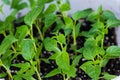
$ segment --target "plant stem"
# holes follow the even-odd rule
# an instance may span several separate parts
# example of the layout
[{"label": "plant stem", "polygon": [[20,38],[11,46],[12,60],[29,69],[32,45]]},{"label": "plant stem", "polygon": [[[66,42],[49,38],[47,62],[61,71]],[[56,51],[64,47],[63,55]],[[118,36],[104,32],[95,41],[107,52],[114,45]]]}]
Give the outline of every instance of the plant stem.
[{"label": "plant stem", "polygon": [[2,64],[2,65],[6,70],[11,80],[13,80],[12,73],[11,75],[9,68],[8,70],[6,66]]},{"label": "plant stem", "polygon": [[65,75],[66,74],[62,74],[63,76],[63,80],[66,80]]},{"label": "plant stem", "polygon": [[101,41],[101,48],[105,47],[104,46],[104,33],[103,35],[103,39]]},{"label": "plant stem", "polygon": [[37,24],[36,27],[40,36],[40,38],[43,42],[43,38],[44,39],[41,31],[38,26]]},{"label": "plant stem", "polygon": [[75,27],[76,21],[73,25],[73,33],[72,31],[73,35],[73,43],[76,47],[77,42],[76,44],[76,38],[75,31]]},{"label": "plant stem", "polygon": [[[38,80],[42,80],[39,72],[37,68],[36,68],[33,64],[35,72],[37,73],[38,79]],[[32,66],[32,61],[30,61],[30,62]]]},{"label": "plant stem", "polygon": [[34,68],[37,74],[38,78],[38,80],[42,80],[40,76],[40,74],[35,66]]}]

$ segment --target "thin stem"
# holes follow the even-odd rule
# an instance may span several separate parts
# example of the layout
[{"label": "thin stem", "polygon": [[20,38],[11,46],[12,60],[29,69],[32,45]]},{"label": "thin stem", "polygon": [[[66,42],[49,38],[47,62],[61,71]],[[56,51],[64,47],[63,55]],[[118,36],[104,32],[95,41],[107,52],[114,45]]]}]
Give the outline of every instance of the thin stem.
[{"label": "thin stem", "polygon": [[40,74],[35,66],[34,68],[37,74],[38,78],[38,80],[42,80],[40,76]]},{"label": "thin stem", "polygon": [[65,75],[66,74],[62,74],[63,76],[63,80],[66,80]]},{"label": "thin stem", "polygon": [[101,41],[101,48],[105,47],[104,46],[104,33],[103,35],[103,39]]},{"label": "thin stem", "polygon": [[41,30],[40,30],[38,25],[36,23],[36,27],[40,36],[40,39],[43,41],[44,38],[43,37]]},{"label": "thin stem", "polygon": [[[38,78],[38,80],[42,80],[39,72],[37,68],[34,66],[34,70],[36,71]],[[32,61],[30,61],[30,62],[32,66]]]},{"label": "thin stem", "polygon": [[13,80],[12,73],[11,75],[9,68],[8,70],[6,66],[2,64],[2,65],[6,70],[11,80]]},{"label": "thin stem", "polygon": [[76,45],[77,44],[76,41],[75,29],[75,27],[76,21],[73,25],[73,33],[72,31],[73,35],[73,44]]}]

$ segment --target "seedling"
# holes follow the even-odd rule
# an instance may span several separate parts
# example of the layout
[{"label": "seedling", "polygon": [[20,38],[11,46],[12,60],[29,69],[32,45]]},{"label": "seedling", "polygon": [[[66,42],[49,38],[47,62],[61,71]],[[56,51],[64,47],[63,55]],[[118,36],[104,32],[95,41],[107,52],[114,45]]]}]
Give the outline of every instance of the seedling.
[{"label": "seedling", "polygon": [[[9,2],[9,0],[3,0],[5,4],[10,5],[13,10],[13,12],[4,20],[6,21],[0,21],[0,37],[2,37],[1,43],[0,46],[0,78],[2,78],[9,77],[6,79],[13,80],[36,80],[34,79],[42,80],[43,78],[47,79],[48,78],[59,74],[62,75],[62,79],[64,80],[68,80],[76,77],[77,66],[81,66],[80,67],[88,76],[94,80],[99,80],[97,79],[103,78],[108,80],[115,77],[116,76],[105,72],[101,71],[103,67],[107,64],[110,59],[118,58],[120,55],[120,49],[119,47],[114,45],[112,46],[105,46],[104,43],[104,39],[106,34],[108,34],[108,29],[111,28],[115,27],[120,25],[120,20],[118,20],[112,12],[107,10],[102,10],[102,9],[101,5],[96,12],[91,9],[87,9],[73,13],[71,17],[67,13],[70,9],[70,4],[68,0],[64,1],[60,0],[56,0],[56,3],[51,3],[55,0],[29,0],[30,6],[26,3],[19,0],[12,0],[12,2]],[[54,60],[57,67],[47,73],[43,75],[41,71],[41,67],[42,67],[41,63],[43,60],[46,64],[50,64],[50,60]],[[18,12],[27,7],[31,9],[28,13],[28,14],[23,16],[23,17],[16,21],[16,15]],[[85,20],[91,22],[91,24],[88,31],[80,31],[82,22],[82,20]],[[79,49],[78,50],[77,38],[81,37],[81,36],[85,38],[85,41],[83,42],[84,46],[83,46]],[[43,53],[44,51],[49,52],[51,53],[49,57],[47,58],[43,57]],[[81,59],[85,59],[85,61],[82,65],[78,65]],[[14,25],[14,22],[24,22],[18,26]],[[48,8],[45,8],[46,4],[48,4]],[[2,11],[2,8],[0,8],[0,11]],[[56,14],[56,10],[57,12],[59,14]],[[45,53],[48,54],[50,53]]]}]

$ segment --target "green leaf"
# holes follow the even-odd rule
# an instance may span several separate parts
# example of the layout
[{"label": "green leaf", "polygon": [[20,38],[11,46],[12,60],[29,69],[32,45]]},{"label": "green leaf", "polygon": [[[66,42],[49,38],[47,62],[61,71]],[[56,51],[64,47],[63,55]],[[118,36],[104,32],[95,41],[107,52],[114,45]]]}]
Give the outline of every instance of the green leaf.
[{"label": "green leaf", "polygon": [[108,73],[106,73],[106,72],[102,74],[105,75],[101,77],[104,78],[106,80],[110,80],[116,77],[116,75],[112,75]]},{"label": "green leaf", "polygon": [[60,53],[56,53],[52,55],[48,58],[51,59],[56,59],[58,55],[59,57]]},{"label": "green leaf", "polygon": [[109,60],[110,59],[103,59],[100,63],[101,68],[102,67],[105,67]]},{"label": "green leaf", "polygon": [[28,70],[26,71],[25,75],[33,77],[31,76],[35,74],[34,66],[33,66]]},{"label": "green leaf", "polygon": [[30,65],[27,61],[26,63],[24,63],[12,64],[12,66],[20,68],[20,70],[16,73],[18,74],[22,74],[27,71],[30,67]]},{"label": "green leaf", "polygon": [[96,65],[93,66],[91,61],[87,61],[89,62],[86,62],[79,67],[84,71],[86,72],[84,73],[87,73],[92,79],[97,80],[99,79],[99,76],[101,72],[101,70],[100,66]]},{"label": "green leaf", "polygon": [[4,2],[6,4],[10,4],[10,0],[2,0],[2,2]]},{"label": "green leaf", "polygon": [[1,59],[3,64],[8,68],[10,68],[13,55],[12,57],[12,55],[14,51],[10,50],[6,50],[5,54],[2,55]]},{"label": "green leaf", "polygon": [[15,8],[16,10],[16,6],[17,8],[21,0],[12,0],[11,7],[11,8]]},{"label": "green leaf", "polygon": [[65,25],[62,20],[61,22],[61,20],[62,19],[57,19],[56,24],[57,22],[57,24],[54,29],[53,31],[55,31],[55,32],[61,29],[64,29]]},{"label": "green leaf", "polygon": [[56,5],[54,4],[50,4],[44,13],[44,17],[45,16],[56,11]]},{"label": "green leaf", "polygon": [[19,27],[17,27],[17,30],[15,36],[19,41],[18,42],[22,41],[25,37],[27,34],[28,30],[28,26],[27,25],[23,25]]},{"label": "green leaf", "polygon": [[63,70],[63,73],[67,74],[69,77],[75,77],[76,75],[76,68],[73,66],[69,66],[69,70]]},{"label": "green leaf", "polygon": [[24,3],[19,4],[17,8],[17,10],[20,10],[25,8],[29,6],[28,5],[26,2],[22,2]]},{"label": "green leaf", "polygon": [[97,54],[96,51],[97,53],[96,48],[95,46],[87,46],[89,47],[84,47],[83,53],[83,57],[84,55],[85,59],[90,60],[94,60],[95,56],[96,57]]},{"label": "green leaf", "polygon": [[59,34],[57,37],[57,39],[60,43],[65,44],[66,44],[66,39],[64,35],[63,34]]},{"label": "green leaf", "polygon": [[96,46],[96,44],[97,44],[95,39],[93,38],[89,38],[85,41],[84,45],[85,47],[92,46]]},{"label": "green leaf", "polygon": [[31,10],[32,9],[37,5],[35,4],[37,4],[35,0],[29,0]]},{"label": "green leaf", "polygon": [[44,46],[47,51],[51,51],[60,52],[60,51],[57,46],[57,41],[53,39],[49,38],[45,38],[43,42]]},{"label": "green leaf", "polygon": [[107,22],[107,27],[109,28],[118,27],[120,24],[120,20],[116,19],[108,19]]},{"label": "green leaf", "polygon": [[59,68],[61,68],[63,70],[69,70],[70,60],[68,53],[66,51],[62,51],[62,52],[58,57],[57,55],[56,62]]},{"label": "green leaf", "polygon": [[29,60],[33,59],[33,58],[35,54],[34,45],[34,41],[29,39],[25,39],[27,40],[23,40],[22,45],[21,43],[22,52],[21,52],[24,59],[29,61]]},{"label": "green leaf", "polygon": [[97,13],[100,15],[102,12],[102,5],[100,5],[97,10]]},{"label": "green leaf", "polygon": [[48,73],[45,77],[47,78],[58,74],[61,73],[61,69],[59,68],[57,68],[53,70]]},{"label": "green leaf", "polygon": [[95,12],[92,12],[88,15],[87,20],[92,22],[96,22],[99,16],[99,14]]},{"label": "green leaf", "polygon": [[45,33],[46,31],[49,27],[51,27],[52,24],[57,20],[57,16],[56,15],[51,13],[52,14],[47,15],[45,18],[45,28],[44,26],[43,30]]},{"label": "green leaf", "polygon": [[75,66],[73,67],[77,66],[77,65],[82,57],[82,55],[77,55],[79,56],[76,56],[72,62],[72,66]]},{"label": "green leaf", "polygon": [[98,21],[91,26],[98,29],[103,29],[104,27],[104,23],[100,21]]},{"label": "green leaf", "polygon": [[61,8],[59,8],[61,12],[65,11],[69,11],[70,9],[70,5],[68,3],[64,3],[59,7]]},{"label": "green leaf", "polygon": [[73,12],[72,18],[75,20],[77,20],[81,18],[86,18],[92,11],[92,9],[86,9],[84,10],[75,12],[74,14]]},{"label": "green leaf", "polygon": [[13,78],[15,80],[23,80],[22,77],[21,77],[18,75],[14,75]]},{"label": "green leaf", "polygon": [[43,7],[43,5],[39,5],[41,6],[38,6],[34,8],[25,16],[24,21],[27,25],[32,26],[33,23],[37,17],[42,11]]},{"label": "green leaf", "polygon": [[77,38],[80,32],[81,23],[78,23],[75,28],[75,35]]},{"label": "green leaf", "polygon": [[116,46],[111,46],[107,48],[106,52],[106,56],[113,57],[119,57],[120,55],[120,47]]},{"label": "green leaf", "polygon": [[104,49],[100,47],[97,47],[97,53],[98,53],[103,56],[105,53]]},{"label": "green leaf", "polygon": [[10,23],[14,21],[16,18],[15,17],[18,11],[15,9],[9,14],[11,15],[7,16],[7,18],[5,20],[6,23],[9,23],[10,21]]},{"label": "green leaf", "polygon": [[0,73],[0,78],[4,78],[8,75],[6,73]]},{"label": "green leaf", "polygon": [[116,18],[113,12],[109,11],[110,10],[105,10],[104,12],[103,10],[102,17],[102,18],[106,20],[111,19],[116,19]]},{"label": "green leaf", "polygon": [[72,29],[73,25],[73,20],[69,17],[65,17],[63,18],[66,26],[65,29]]},{"label": "green leaf", "polygon": [[18,41],[17,40],[14,36],[10,35],[9,35],[5,37],[2,42],[0,46],[0,54],[4,54],[8,48],[10,48],[14,42]]}]

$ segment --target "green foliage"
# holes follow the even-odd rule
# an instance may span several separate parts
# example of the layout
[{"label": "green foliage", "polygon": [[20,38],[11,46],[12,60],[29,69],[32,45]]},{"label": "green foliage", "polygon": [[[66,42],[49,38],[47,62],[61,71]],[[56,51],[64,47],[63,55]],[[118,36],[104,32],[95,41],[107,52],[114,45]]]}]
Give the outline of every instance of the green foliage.
[{"label": "green foliage", "polygon": [[[77,11],[71,15],[73,16],[72,17],[68,16],[67,11],[71,10],[70,9],[70,5],[69,0],[64,1],[62,0],[27,0],[29,1],[29,5],[25,2],[21,0],[12,0],[11,4],[9,0],[2,0],[2,2],[10,6],[13,11],[10,14],[10,15],[5,18],[5,21],[0,21],[0,37],[2,36],[0,44],[0,71],[3,67],[5,69],[1,71],[0,72],[0,78],[4,78],[7,77],[11,80],[36,80],[48,79],[53,76],[60,74],[63,76],[63,80],[67,80],[73,78],[74,78],[78,75],[76,73],[77,69],[75,69],[79,66],[88,76],[94,80],[98,80],[101,78],[105,78],[103,79],[109,80],[115,77],[114,75],[106,73],[102,73],[102,68],[107,64],[110,59],[112,59],[120,57],[120,47],[113,45],[115,46],[106,46],[104,45],[105,35],[108,34],[108,29],[116,27],[120,25],[120,20],[116,18],[116,17],[113,13],[113,12],[106,10],[102,10],[102,6],[99,7],[97,11],[93,11],[91,8],[79,11]],[[48,73],[44,74],[44,75],[39,73],[41,73],[41,64],[44,60],[45,64],[47,64],[51,64],[50,60],[53,60],[57,66],[57,67],[52,70]],[[16,20],[16,15],[18,12],[27,7],[31,9],[26,15],[25,15],[20,19]],[[89,22],[91,24],[86,26],[90,29],[86,31],[81,31],[81,28],[84,21]],[[81,37],[85,37],[84,45],[79,45],[78,47],[79,41],[79,37],[81,41]],[[13,66],[17,72],[14,73],[14,74],[10,71]],[[79,64],[82,58],[86,61],[81,64],[80,66]],[[0,11],[2,11],[2,7],[4,4],[0,6]],[[20,57],[23,61],[18,61]],[[45,7],[47,3],[48,7]],[[58,14],[56,14],[56,11],[58,11]],[[46,57],[46,55],[50,55]],[[45,52],[46,54],[43,53]],[[33,76],[38,76],[36,77]]]},{"label": "green foliage", "polygon": [[39,5],[41,6],[38,6],[34,8],[26,15],[24,19],[25,23],[31,27],[33,23],[37,17],[42,11],[43,7],[43,5]]},{"label": "green foliage", "polygon": [[21,53],[24,59],[30,61],[28,60],[32,60],[35,54],[34,45],[34,41],[29,39],[25,39],[27,40],[23,40],[21,44],[21,46],[20,44],[22,51],[21,49]]},{"label": "green foliage", "polygon": [[99,78],[100,72],[101,74],[101,70],[100,66],[96,65],[93,65],[91,61],[87,61],[89,62],[86,62],[82,65],[79,67],[82,69],[92,78],[95,80],[98,80]]},{"label": "green foliage", "polygon": [[78,11],[74,13],[73,12],[72,18],[75,20],[77,20],[81,18],[86,18],[92,11],[92,9],[85,9],[87,10]]},{"label": "green foliage", "polygon": [[17,40],[14,36],[10,35],[9,35],[5,37],[0,46],[0,54],[4,54],[8,48],[10,48],[13,43],[17,41]]}]

